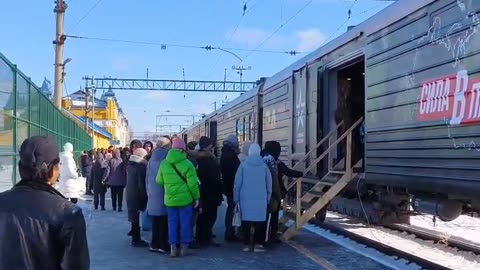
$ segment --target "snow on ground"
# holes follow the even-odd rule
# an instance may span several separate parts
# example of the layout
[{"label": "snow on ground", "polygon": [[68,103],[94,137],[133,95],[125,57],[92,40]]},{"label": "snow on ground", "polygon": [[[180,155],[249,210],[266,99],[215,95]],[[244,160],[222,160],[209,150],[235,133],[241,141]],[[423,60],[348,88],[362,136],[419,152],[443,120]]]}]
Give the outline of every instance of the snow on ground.
[{"label": "snow on ground", "polygon": [[471,242],[478,243],[480,246],[480,217],[474,217],[462,215],[453,221],[449,222],[444,222],[438,219],[437,219],[435,227],[432,220],[432,216],[423,215],[425,216],[415,216],[411,217],[411,225],[413,225],[427,229],[437,231],[445,234],[445,237],[453,236],[457,237],[462,238]]},{"label": "snow on ground", "polygon": [[415,236],[407,233],[395,231],[380,227],[369,227],[357,220],[337,213],[328,212],[326,222],[334,224],[347,230],[384,244],[416,255],[425,259],[430,260],[442,265],[453,269],[470,270],[476,270],[480,269],[480,257],[470,252],[465,252],[440,244],[436,244],[431,241],[427,241],[415,238]]}]

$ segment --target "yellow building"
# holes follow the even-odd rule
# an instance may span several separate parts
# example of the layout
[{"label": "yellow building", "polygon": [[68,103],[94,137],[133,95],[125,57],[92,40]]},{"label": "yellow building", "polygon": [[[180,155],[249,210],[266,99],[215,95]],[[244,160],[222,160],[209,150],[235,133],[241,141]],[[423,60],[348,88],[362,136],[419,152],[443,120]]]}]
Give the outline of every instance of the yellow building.
[{"label": "yellow building", "polygon": [[[95,124],[94,126],[90,120],[88,123],[88,132],[92,137],[91,133],[93,129],[94,135],[93,148],[102,148],[107,149],[111,144],[112,137],[111,134],[104,129]],[[85,118],[83,117],[79,117],[63,108],[63,112],[72,120],[78,125],[82,127],[86,126],[85,125]],[[80,149],[83,151],[90,150],[88,149]]]},{"label": "yellow building", "polygon": [[[102,95],[101,98],[95,98],[94,107],[94,111],[92,108],[91,95],[84,91],[80,90],[68,96],[63,98],[62,103],[63,108],[78,117],[79,117],[85,126],[85,117],[87,117],[89,123],[91,123],[93,117],[95,125],[109,133],[111,137],[108,144],[116,146],[127,146],[130,138],[128,138],[128,122],[122,110],[119,106],[113,90],[109,90]],[[105,145],[104,137],[101,133],[96,133],[96,139],[98,136],[99,144],[94,146],[98,148],[104,148],[98,145]],[[89,101],[87,105],[86,99]],[[86,112],[86,108],[88,108],[87,114]]]}]

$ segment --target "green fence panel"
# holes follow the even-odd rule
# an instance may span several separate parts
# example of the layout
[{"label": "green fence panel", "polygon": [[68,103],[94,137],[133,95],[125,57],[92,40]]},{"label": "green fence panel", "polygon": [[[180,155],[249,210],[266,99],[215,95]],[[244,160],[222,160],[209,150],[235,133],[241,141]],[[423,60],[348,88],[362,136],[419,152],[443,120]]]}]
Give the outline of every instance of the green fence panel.
[{"label": "green fence panel", "polygon": [[14,65],[0,53],[0,191],[8,189],[19,180],[18,170],[16,165],[18,158],[18,150],[21,144],[26,138],[37,135],[43,135],[52,136],[56,141],[61,151],[63,150],[63,145],[68,142],[72,143],[77,152],[76,155],[82,150],[91,148],[91,137],[79,126],[62,113],[47,97],[43,95],[38,87]]}]

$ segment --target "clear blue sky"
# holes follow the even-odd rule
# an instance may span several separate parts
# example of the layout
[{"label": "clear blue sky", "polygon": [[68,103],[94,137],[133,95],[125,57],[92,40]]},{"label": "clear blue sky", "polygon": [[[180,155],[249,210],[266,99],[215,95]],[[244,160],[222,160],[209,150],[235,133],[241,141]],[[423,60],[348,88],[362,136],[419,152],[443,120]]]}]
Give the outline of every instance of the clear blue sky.
[{"label": "clear blue sky", "polygon": [[[171,1],[149,0],[103,0],[92,10],[98,0],[66,0],[69,5],[65,18],[66,34],[83,36],[202,46],[206,45],[253,49],[308,2],[307,0],[186,0]],[[238,80],[238,75],[230,70],[233,65],[252,66],[252,70],[244,72],[244,80],[254,81],[263,76],[271,76],[302,56],[256,52],[240,63],[235,57],[222,52],[170,47],[163,51],[159,46],[129,44],[75,39],[66,39],[64,58],[74,59],[68,64],[64,95],[78,90],[84,83],[81,79],[84,75],[107,76],[129,78],[145,78],[149,67],[149,78],[166,79],[182,79],[182,68],[184,68],[186,79],[207,80],[223,80],[225,67],[230,80]],[[0,51],[5,55],[40,86],[45,76],[53,82],[54,47],[52,43],[55,33],[54,1],[36,0],[32,1],[3,1],[0,19]],[[357,24],[389,5],[388,1],[354,0],[315,0],[286,25],[259,49],[263,50],[298,51],[310,51],[321,45],[330,35],[334,37],[346,31],[346,26]],[[117,92],[117,97],[135,132],[155,131],[155,115],[167,110],[177,114],[199,114],[213,111],[213,101],[220,102],[224,99],[233,100],[237,95],[224,93],[215,94],[164,92]],[[347,12],[353,3],[352,18],[339,31],[334,32],[348,17]],[[171,119],[166,119],[164,123],[187,124],[188,119]],[[243,4],[247,2],[247,14],[243,17]],[[242,58],[250,53],[234,51]]]}]

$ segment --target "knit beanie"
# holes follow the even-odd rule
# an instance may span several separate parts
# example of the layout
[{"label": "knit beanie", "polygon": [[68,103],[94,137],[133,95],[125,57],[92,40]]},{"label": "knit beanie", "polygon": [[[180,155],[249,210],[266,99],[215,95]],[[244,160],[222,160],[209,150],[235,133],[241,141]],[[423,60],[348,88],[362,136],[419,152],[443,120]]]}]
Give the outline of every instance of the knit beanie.
[{"label": "knit beanie", "polygon": [[281,153],[281,145],[279,142],[275,141],[267,141],[264,148],[265,152],[271,155],[276,159],[278,159]]},{"label": "knit beanie", "polygon": [[211,145],[212,143],[211,139],[205,136],[203,136],[199,139],[199,143],[200,149],[204,149]]},{"label": "knit beanie", "polygon": [[188,143],[187,144],[187,149],[191,150],[195,150],[195,149],[197,146],[198,145],[197,142],[193,141],[192,141]]},{"label": "knit beanie", "polygon": [[238,139],[235,135],[232,134],[230,135],[226,138],[226,142],[235,147],[238,147],[239,144]]},{"label": "knit beanie", "polygon": [[157,147],[165,148],[169,148],[171,145],[171,140],[166,137],[161,137],[157,143]]},{"label": "knit beanie", "polygon": [[172,144],[172,148],[175,149],[184,150],[184,151],[186,150],[186,146],[183,140],[177,137],[178,138],[174,138]]},{"label": "knit beanie", "polygon": [[138,148],[134,150],[133,155],[137,156],[143,159],[148,153],[144,148]]}]

